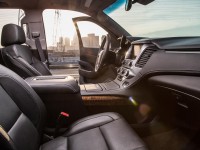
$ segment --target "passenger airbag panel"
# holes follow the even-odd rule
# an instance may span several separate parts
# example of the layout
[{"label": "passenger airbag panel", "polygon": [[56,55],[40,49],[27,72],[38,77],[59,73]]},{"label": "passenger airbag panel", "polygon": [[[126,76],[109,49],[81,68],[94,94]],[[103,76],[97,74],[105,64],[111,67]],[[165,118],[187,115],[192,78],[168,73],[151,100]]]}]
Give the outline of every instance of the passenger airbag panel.
[{"label": "passenger airbag panel", "polygon": [[153,91],[156,101],[158,113],[164,118],[172,121],[176,123],[181,126],[194,129],[199,129],[200,125],[200,101],[199,94],[200,86],[198,82],[200,77],[182,76],[162,75],[164,76],[157,76],[153,77],[148,80],[151,86],[153,86]]}]

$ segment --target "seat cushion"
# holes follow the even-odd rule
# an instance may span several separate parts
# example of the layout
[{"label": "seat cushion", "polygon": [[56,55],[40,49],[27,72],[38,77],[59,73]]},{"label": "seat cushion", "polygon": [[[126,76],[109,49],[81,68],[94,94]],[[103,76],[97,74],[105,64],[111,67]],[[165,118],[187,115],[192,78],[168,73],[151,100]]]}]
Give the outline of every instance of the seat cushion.
[{"label": "seat cushion", "polygon": [[143,142],[132,129],[128,124],[119,114],[115,113],[103,113],[99,114],[86,117],[72,124],[68,131],[62,136],[55,139],[47,143],[43,144],[40,148],[40,150],[145,150],[146,148],[144,143]]}]

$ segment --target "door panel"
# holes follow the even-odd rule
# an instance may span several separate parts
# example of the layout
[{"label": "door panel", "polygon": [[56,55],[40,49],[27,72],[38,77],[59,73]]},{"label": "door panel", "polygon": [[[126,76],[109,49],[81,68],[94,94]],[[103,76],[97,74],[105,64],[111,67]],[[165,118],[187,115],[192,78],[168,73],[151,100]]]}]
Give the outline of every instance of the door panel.
[{"label": "door panel", "polygon": [[84,17],[86,16],[82,17],[73,18],[74,25],[75,25],[78,37],[79,43],[80,54],[80,58],[79,65],[80,65],[79,72],[81,83],[87,83],[87,80],[90,79],[94,80],[95,83],[95,81],[98,76],[96,76],[96,72],[94,72],[95,65],[97,56],[99,51],[102,39],[109,33],[107,29],[106,28],[101,26],[97,21],[90,17]]},{"label": "door panel", "polygon": [[85,17],[81,17],[73,18],[74,25],[75,25],[78,37],[79,42],[80,56],[80,60],[89,63],[93,66],[95,65],[97,55],[100,47],[102,36],[108,34],[107,30],[103,27],[98,24],[95,20],[90,17],[89,17],[83,16]]},{"label": "door panel", "polygon": [[80,60],[86,62],[90,64],[94,67],[95,66],[96,58],[97,57],[99,48],[85,48],[83,47],[80,52]]}]

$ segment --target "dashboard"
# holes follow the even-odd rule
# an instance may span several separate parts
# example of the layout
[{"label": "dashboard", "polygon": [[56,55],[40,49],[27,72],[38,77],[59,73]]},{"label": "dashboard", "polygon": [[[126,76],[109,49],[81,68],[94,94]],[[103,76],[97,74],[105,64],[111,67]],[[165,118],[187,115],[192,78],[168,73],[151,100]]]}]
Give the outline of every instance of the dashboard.
[{"label": "dashboard", "polygon": [[95,92],[93,93],[88,91],[88,95],[96,94],[98,91],[98,95],[102,94],[132,96],[141,97],[138,99],[145,99],[149,100],[151,97],[156,105],[157,111],[165,118],[177,120],[179,125],[190,128],[198,129],[200,125],[200,118],[199,114],[200,102],[200,37],[175,37],[171,38],[144,39],[132,41],[130,46],[126,52],[124,59],[121,66],[117,68],[117,76],[115,80],[104,83],[95,84]]},{"label": "dashboard", "polygon": [[93,89],[87,90],[87,87],[82,87],[83,94],[96,94],[97,90],[101,94],[107,94],[112,93],[121,95],[128,88],[134,87],[140,83],[140,82],[153,76],[162,75],[181,75],[196,76],[200,76],[200,67],[199,63],[200,57],[200,37],[173,37],[171,38],[162,38],[146,39],[142,39],[133,41],[127,38],[131,44],[128,48],[125,55],[125,59],[122,61],[122,65],[117,68],[117,75],[116,79],[108,82],[96,84]]},{"label": "dashboard", "polygon": [[200,67],[199,63],[200,57],[200,37],[174,37],[170,38],[163,38],[145,39],[133,40],[133,38],[126,38],[131,43],[126,52],[125,58],[122,62],[121,66],[117,67],[117,75],[116,79],[108,82],[96,84],[92,85],[93,88],[88,90],[88,88],[84,86],[82,88],[82,94],[95,95],[97,91],[100,94],[110,94],[108,93],[123,95],[127,88],[131,88],[137,86],[142,81],[151,77],[161,75],[179,75],[196,76],[200,76]]},{"label": "dashboard", "polygon": [[162,74],[193,74],[199,75],[200,68],[197,63],[200,59],[200,37],[181,37],[179,38],[168,38],[146,39],[139,40],[131,42],[131,45],[127,51],[121,67],[117,69],[118,74],[115,82],[121,86],[119,87],[127,87],[131,86],[135,84],[146,76],[150,76]]},{"label": "dashboard", "polygon": [[[199,129],[200,123],[199,109],[200,107],[200,41],[200,37],[181,37],[179,38],[169,38],[149,39],[145,39],[133,41],[121,66],[118,70],[118,75],[114,82],[116,82],[120,87],[125,89],[135,87],[139,85],[143,86],[143,90],[140,91],[142,96],[146,89],[154,99],[154,103],[156,104],[156,108],[160,115],[168,120],[172,120],[181,126],[192,129]],[[132,93],[133,94],[137,88],[133,88]]]}]

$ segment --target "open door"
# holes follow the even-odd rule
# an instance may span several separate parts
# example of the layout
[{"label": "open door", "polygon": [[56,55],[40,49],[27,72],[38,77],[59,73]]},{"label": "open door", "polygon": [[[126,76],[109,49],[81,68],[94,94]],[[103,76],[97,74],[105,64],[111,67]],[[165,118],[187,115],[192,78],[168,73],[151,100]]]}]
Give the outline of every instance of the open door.
[{"label": "open door", "polygon": [[85,17],[81,17],[73,18],[74,25],[75,25],[79,42],[80,57],[79,66],[80,64],[79,71],[79,80],[81,84],[86,83],[98,83],[108,81],[113,76],[112,73],[105,73],[107,74],[101,73],[100,77],[95,71],[95,66],[97,58],[100,48],[100,46],[104,38],[107,34],[110,34],[106,28],[101,26],[97,21],[90,17],[84,16]]}]

